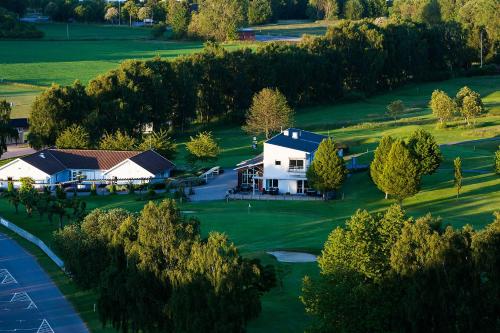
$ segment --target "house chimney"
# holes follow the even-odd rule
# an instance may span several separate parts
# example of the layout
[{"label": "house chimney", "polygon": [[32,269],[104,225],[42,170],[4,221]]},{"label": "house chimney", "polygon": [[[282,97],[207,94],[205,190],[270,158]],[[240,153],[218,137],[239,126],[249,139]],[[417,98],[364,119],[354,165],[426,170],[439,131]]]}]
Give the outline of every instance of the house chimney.
[{"label": "house chimney", "polygon": [[283,133],[285,136],[289,136],[289,131],[288,130],[284,130]]},{"label": "house chimney", "polygon": [[292,138],[294,139],[298,139],[299,133],[297,132],[292,132]]}]

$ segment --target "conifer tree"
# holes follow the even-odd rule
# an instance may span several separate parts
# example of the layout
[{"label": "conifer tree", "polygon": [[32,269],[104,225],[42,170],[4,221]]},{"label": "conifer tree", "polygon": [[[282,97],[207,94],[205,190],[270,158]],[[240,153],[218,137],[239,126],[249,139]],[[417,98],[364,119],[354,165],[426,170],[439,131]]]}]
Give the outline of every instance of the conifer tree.
[{"label": "conifer tree", "polygon": [[440,149],[434,137],[428,132],[422,129],[419,129],[411,134],[408,144],[408,147],[412,152],[414,156],[418,161],[419,165],[419,171],[421,175],[429,175],[435,172],[438,168],[442,160],[442,157]]},{"label": "conifer tree", "polygon": [[392,146],[386,161],[382,177],[382,185],[384,189],[384,192],[394,196],[400,203],[406,198],[414,195],[419,191],[421,177],[419,173],[418,162],[412,155],[410,151],[401,140],[397,140]]},{"label": "conifer tree", "polygon": [[321,142],[314,156],[314,159],[307,171],[307,178],[310,186],[323,193],[339,189],[347,176],[347,169],[345,165],[344,160],[340,157],[332,139],[328,138]]},{"label": "conifer tree", "polygon": [[380,190],[385,192],[387,200],[388,193],[384,189],[382,180],[383,178],[383,172],[386,160],[389,153],[394,142],[394,139],[390,136],[384,136],[381,140],[376,150],[375,149],[374,159],[370,165],[370,174],[372,179],[375,184]]}]

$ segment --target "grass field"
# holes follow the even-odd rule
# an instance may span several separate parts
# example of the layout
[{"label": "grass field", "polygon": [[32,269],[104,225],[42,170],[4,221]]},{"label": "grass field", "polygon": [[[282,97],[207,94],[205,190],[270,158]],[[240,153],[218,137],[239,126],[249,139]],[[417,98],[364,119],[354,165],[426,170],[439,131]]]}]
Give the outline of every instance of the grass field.
[{"label": "grass field", "polygon": [[[163,58],[170,58],[201,51],[203,47],[203,42],[179,41],[168,41],[148,40],[149,32],[147,28],[134,28],[99,25],[70,24],[70,40],[65,40],[66,30],[66,24],[46,24],[41,27],[46,33],[44,40],[0,41],[0,80],[23,83],[34,85],[47,86],[53,83],[64,84],[71,84],[77,79],[85,83],[96,76],[116,67],[125,59],[147,59],[159,56]],[[241,48],[241,44],[234,43],[225,45],[228,49]]]},{"label": "grass field", "polygon": [[28,117],[31,109],[31,106],[36,96],[42,92],[43,88],[35,86],[19,84],[4,83],[0,83],[0,99],[5,99],[13,104],[11,117],[14,118]]}]

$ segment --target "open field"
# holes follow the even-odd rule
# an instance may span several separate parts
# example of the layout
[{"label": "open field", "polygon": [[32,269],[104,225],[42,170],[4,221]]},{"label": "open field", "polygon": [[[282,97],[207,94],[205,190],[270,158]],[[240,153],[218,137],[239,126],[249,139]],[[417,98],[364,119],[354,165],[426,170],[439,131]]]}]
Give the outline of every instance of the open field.
[{"label": "open field", "polygon": [[314,35],[323,35],[326,33],[329,22],[325,21],[318,21],[314,22],[310,21],[300,21],[292,20],[294,21],[283,20],[276,23],[256,26],[252,27],[258,35],[264,35],[283,36],[300,37],[305,34]]},{"label": "open field", "polygon": [[[14,82],[27,83],[33,85],[47,86],[53,83],[64,84],[71,84],[77,79],[85,83],[96,76],[116,67],[123,61],[127,59],[148,59],[158,56],[166,59],[201,51],[204,43],[196,41],[169,41],[149,40],[149,30],[145,28],[134,28],[100,25],[70,24],[70,40],[65,40],[66,30],[66,24],[47,24],[41,26],[46,33],[45,39],[41,40],[0,41],[0,80]],[[225,44],[228,49],[241,48],[241,43]]]},{"label": "open field", "polygon": [[31,109],[31,106],[36,96],[42,92],[42,88],[36,86],[17,84],[4,83],[0,83],[0,100],[5,99],[8,101],[13,103],[12,112],[11,118],[19,118],[28,117]]}]

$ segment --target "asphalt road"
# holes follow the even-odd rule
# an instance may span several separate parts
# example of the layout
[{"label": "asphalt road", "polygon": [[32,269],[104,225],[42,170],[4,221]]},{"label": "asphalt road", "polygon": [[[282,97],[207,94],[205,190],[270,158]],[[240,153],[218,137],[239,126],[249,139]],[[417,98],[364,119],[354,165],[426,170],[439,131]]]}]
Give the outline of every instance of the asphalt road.
[{"label": "asphalt road", "polygon": [[0,232],[0,333],[8,332],[71,333],[89,332],[85,324],[49,277],[38,264],[35,258],[29,254],[13,240],[4,234]]}]

